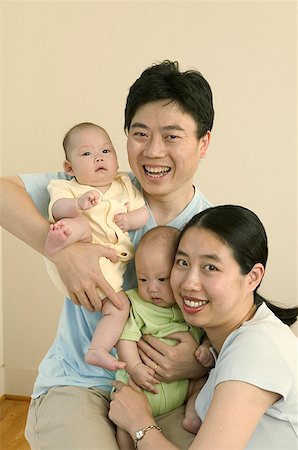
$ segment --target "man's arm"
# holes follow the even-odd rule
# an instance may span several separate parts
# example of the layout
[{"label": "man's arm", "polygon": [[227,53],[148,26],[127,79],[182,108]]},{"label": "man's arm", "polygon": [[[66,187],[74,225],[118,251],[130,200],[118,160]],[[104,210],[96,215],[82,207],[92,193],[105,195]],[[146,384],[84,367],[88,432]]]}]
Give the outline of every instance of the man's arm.
[{"label": "man's arm", "polygon": [[170,346],[162,342],[158,339],[149,335],[144,335],[138,343],[140,356],[143,362],[150,367],[158,366],[156,373],[156,378],[160,379],[161,381],[170,382],[185,378],[196,379],[200,378],[210,371],[201,365],[195,357],[195,352],[198,346],[197,342],[189,332],[176,332],[166,337],[179,341],[176,345]]},{"label": "man's arm", "polygon": [[[100,257],[108,257],[112,262],[116,262],[118,258],[114,250],[100,245],[94,244],[77,243],[56,253],[51,259],[57,267],[62,280],[69,293],[69,296],[74,303],[83,306],[90,311],[97,310],[101,310],[102,303],[97,294],[96,287],[100,287],[105,293],[116,307],[122,307],[122,303],[118,296],[102,275],[98,262]],[[18,176],[0,177],[0,225],[13,235],[21,240],[43,255],[44,255],[45,245],[49,227],[49,223],[41,215],[36,208],[29,195],[26,191],[23,183]]]},{"label": "man's arm", "polygon": [[27,192],[21,179],[17,176],[13,176],[9,177],[4,177],[0,178],[0,225],[5,229],[40,253],[44,255],[44,246],[49,227],[49,223],[39,213]]}]

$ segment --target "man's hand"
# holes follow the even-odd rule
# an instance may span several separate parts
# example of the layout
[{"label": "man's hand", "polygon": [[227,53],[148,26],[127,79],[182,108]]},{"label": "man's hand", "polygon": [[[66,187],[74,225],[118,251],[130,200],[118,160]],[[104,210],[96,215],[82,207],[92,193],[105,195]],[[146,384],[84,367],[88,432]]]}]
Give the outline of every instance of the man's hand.
[{"label": "man's hand", "polygon": [[155,370],[155,377],[161,381],[170,382],[186,378],[197,379],[209,371],[197,362],[194,354],[198,346],[198,344],[189,332],[177,332],[166,337],[178,341],[178,343],[174,346],[170,346],[162,342],[158,339],[149,335],[144,335],[138,343],[139,353],[142,360],[145,364]]},{"label": "man's hand", "polygon": [[98,244],[90,243],[76,243],[61,250],[51,257],[51,261],[56,265],[62,281],[67,288],[70,298],[76,305],[80,305],[90,311],[101,311],[102,307],[102,303],[95,288],[100,288],[106,295],[109,299],[118,309],[122,309],[122,302],[113,289],[105,279],[100,269],[99,262],[99,257],[107,257],[113,262],[117,262],[118,258],[115,250]]}]

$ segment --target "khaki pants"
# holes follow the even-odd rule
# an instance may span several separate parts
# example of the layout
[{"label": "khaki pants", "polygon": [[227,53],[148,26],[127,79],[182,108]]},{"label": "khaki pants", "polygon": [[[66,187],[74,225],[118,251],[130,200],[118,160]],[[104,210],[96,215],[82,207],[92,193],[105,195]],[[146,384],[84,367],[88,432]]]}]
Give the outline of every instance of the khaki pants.
[{"label": "khaki pants", "polygon": [[[32,450],[118,450],[115,434],[115,425],[108,419],[109,403],[109,393],[93,388],[85,388],[68,386],[51,388],[47,393],[36,399],[31,399],[25,433]],[[184,407],[180,407],[170,413],[156,418],[157,423],[162,429],[164,435],[180,449],[186,450],[195,436],[183,429],[182,422],[184,415]]]}]

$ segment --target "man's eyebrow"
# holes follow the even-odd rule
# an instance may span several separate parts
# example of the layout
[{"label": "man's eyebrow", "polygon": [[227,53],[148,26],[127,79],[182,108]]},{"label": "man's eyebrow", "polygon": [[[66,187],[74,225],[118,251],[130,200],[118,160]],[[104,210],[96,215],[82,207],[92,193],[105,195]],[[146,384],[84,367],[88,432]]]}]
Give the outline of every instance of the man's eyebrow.
[{"label": "man's eyebrow", "polygon": [[150,128],[146,125],[140,122],[135,122],[131,124],[130,127],[131,128],[140,128],[146,129]]},{"label": "man's eyebrow", "polygon": [[[168,131],[173,130],[186,131],[180,125],[176,124],[171,124],[173,125],[167,125],[163,127],[162,128],[162,129]],[[130,128],[138,128],[146,129],[150,128],[146,125],[140,122],[135,122],[131,124]]]},{"label": "man's eyebrow", "polygon": [[174,130],[185,131],[184,128],[183,129],[180,125],[176,124],[171,124],[173,125],[168,125],[162,128],[165,130]]}]

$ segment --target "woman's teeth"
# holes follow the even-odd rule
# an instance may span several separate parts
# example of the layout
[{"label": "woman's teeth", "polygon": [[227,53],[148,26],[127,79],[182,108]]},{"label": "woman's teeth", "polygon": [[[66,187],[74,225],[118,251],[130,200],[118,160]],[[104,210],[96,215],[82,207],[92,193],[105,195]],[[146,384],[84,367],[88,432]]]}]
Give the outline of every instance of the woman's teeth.
[{"label": "woman's teeth", "polygon": [[203,301],[199,300],[201,301],[184,300],[185,305],[189,307],[196,308],[200,307],[207,304],[209,302],[205,301]]}]

